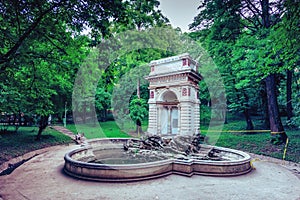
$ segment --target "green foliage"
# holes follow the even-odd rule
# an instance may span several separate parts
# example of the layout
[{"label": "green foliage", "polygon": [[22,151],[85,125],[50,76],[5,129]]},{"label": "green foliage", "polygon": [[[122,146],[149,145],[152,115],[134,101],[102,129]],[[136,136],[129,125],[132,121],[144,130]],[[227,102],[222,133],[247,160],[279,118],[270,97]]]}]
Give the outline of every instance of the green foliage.
[{"label": "green foliage", "polygon": [[[97,111],[106,110],[109,106],[111,90],[109,87],[113,85],[106,82],[99,83],[100,87],[96,88],[99,77],[91,76],[91,74],[100,75],[102,67],[99,61],[99,54],[89,47],[100,43],[104,37],[109,36],[114,31],[113,26],[121,26],[145,28],[155,25],[160,25],[168,20],[156,9],[160,3],[156,1],[102,1],[98,0],[94,1],[86,0],[78,2],[77,0],[63,1],[42,1],[31,0],[27,1],[0,1],[0,20],[1,24],[0,31],[1,42],[0,47],[0,79],[1,103],[0,108],[1,112],[15,113],[24,112],[28,114],[36,114],[45,117],[50,114],[56,114],[61,118],[66,104],[71,111],[71,94],[76,74],[81,64],[85,65],[86,71],[79,71],[86,74],[76,85],[77,89],[72,95],[78,97],[73,104],[76,112],[84,112],[83,118],[94,109],[89,103],[95,103]],[[88,28],[91,32],[86,36],[82,36],[82,31]],[[122,74],[118,74],[119,70],[114,70],[112,76],[119,78]],[[83,61],[91,49],[91,54],[83,64]],[[85,85],[79,89],[78,85]]]},{"label": "green foliage", "polygon": [[61,34],[61,32],[57,32],[57,28],[63,24],[72,34],[77,36],[81,31],[88,27],[92,30],[91,39],[96,40],[100,38],[98,36],[107,35],[111,19],[118,21],[124,19],[125,9],[125,3],[119,0],[110,2],[98,0],[86,0],[79,3],[77,0],[63,1],[32,0],[20,1],[1,1],[0,5],[1,21],[0,36],[2,41],[1,45],[0,57],[1,71],[9,67],[17,68],[19,66],[13,65],[16,61],[26,60],[26,54],[35,52],[35,48],[31,48],[30,51],[23,51],[24,43],[34,41],[38,38],[45,38],[53,43],[48,47],[54,47],[64,51],[64,47],[60,43],[64,42],[65,34]]},{"label": "green foliage", "polygon": [[294,115],[291,119],[286,122],[288,127],[296,129],[300,129],[300,102],[298,97],[298,102],[294,104]]},{"label": "green foliage", "polygon": [[130,103],[129,107],[130,111],[130,116],[137,124],[142,122],[148,115],[148,105],[146,101],[146,100],[140,98],[134,98]]},{"label": "green foliage", "polygon": [[200,117],[201,127],[202,125],[206,126],[210,124],[209,123],[211,119],[211,110],[209,106],[201,104],[200,109]]},{"label": "green foliage", "polygon": [[97,87],[95,98],[95,105],[98,111],[100,111],[104,109],[107,109],[109,106],[108,102],[110,101],[111,95],[111,94],[107,92],[102,88]]},{"label": "green foliage", "polygon": [[126,11],[125,12],[125,16],[124,20],[120,23],[116,23],[114,27],[114,28],[118,30],[118,32],[121,31],[136,29],[137,30],[146,29],[155,26],[155,25],[160,26],[168,22],[168,19],[162,15],[161,11],[158,8],[159,4],[160,4],[158,0],[132,0],[128,1],[125,1],[124,3]]},{"label": "green foliage", "polygon": [[[208,50],[215,62],[221,72],[226,89],[229,111],[248,113],[267,113],[263,108],[267,107],[266,102],[271,99],[275,102],[277,97],[276,95],[265,95],[266,92],[265,85],[270,89],[270,84],[265,84],[264,79],[271,74],[278,74],[275,87],[279,87],[281,73],[287,69],[291,70],[296,69],[299,64],[299,45],[297,42],[300,34],[299,29],[299,2],[293,1],[277,1],[273,2],[263,1],[239,1],[231,0],[227,1],[211,0],[200,2],[199,15],[194,18],[194,22],[189,27],[196,31],[189,35],[201,42],[204,47]],[[278,91],[283,100],[286,88],[279,88]],[[200,97],[204,98],[208,91],[204,86]],[[293,94],[293,104],[295,107],[295,97]],[[273,116],[274,119],[280,119],[280,116]],[[293,81],[293,88],[298,87]],[[210,101],[209,96],[206,101]],[[246,117],[247,122],[250,119]]]},{"label": "green foliage", "polygon": [[[140,81],[141,98],[148,99],[148,84],[144,77],[144,76],[149,74],[150,70],[148,63],[151,61],[174,55],[175,54],[184,52],[182,47],[187,48],[189,40],[185,39],[181,40],[182,35],[169,27],[153,27],[153,28],[141,31],[133,30],[118,34],[102,42],[102,44],[98,47],[99,51],[98,63],[100,63],[100,75],[95,78],[101,77],[98,83],[98,87],[107,92],[112,94],[111,99],[111,107],[113,111],[115,119],[122,128],[126,121],[130,121],[129,114],[129,107],[128,107],[133,95],[135,95],[138,81]],[[89,81],[94,78],[89,77]]]}]

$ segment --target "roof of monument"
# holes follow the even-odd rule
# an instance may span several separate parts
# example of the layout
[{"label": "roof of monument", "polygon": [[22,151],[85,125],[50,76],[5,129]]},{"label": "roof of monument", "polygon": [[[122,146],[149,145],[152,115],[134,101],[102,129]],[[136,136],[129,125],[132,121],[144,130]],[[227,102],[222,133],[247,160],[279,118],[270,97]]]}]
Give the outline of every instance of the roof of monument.
[{"label": "roof of monument", "polygon": [[154,60],[150,62],[151,67],[153,65],[160,65],[173,62],[179,61],[185,58],[189,59],[190,60],[192,64],[197,65],[198,63],[194,60],[193,60],[189,54],[190,53],[185,53],[178,55],[174,56],[161,59],[157,60]]}]

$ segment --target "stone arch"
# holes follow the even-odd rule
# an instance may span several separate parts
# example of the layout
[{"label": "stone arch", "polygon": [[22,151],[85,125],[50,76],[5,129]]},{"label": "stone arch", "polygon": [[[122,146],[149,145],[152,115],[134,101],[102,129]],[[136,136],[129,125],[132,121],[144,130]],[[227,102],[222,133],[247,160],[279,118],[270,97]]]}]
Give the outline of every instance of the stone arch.
[{"label": "stone arch", "polygon": [[180,93],[174,88],[170,89],[163,89],[160,91],[160,95],[158,95],[157,101],[166,102],[179,102]]},{"label": "stone arch", "polygon": [[162,94],[162,100],[165,102],[175,103],[178,102],[178,99],[175,93],[169,90],[165,92]]}]

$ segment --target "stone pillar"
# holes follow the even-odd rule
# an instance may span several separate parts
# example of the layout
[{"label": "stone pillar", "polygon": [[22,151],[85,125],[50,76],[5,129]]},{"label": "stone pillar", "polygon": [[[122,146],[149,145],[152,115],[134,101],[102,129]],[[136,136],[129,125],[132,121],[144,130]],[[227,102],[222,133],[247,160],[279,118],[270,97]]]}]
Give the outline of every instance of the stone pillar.
[{"label": "stone pillar", "polygon": [[181,108],[180,104],[176,107],[178,107],[178,135],[182,134],[181,133]]},{"label": "stone pillar", "polygon": [[180,134],[183,135],[191,135],[191,119],[192,121],[191,112],[191,103],[189,102],[182,102],[181,105],[181,130]]},{"label": "stone pillar", "polygon": [[198,132],[196,133],[200,132],[199,128],[200,130],[200,102],[197,98],[195,105],[194,113],[195,117],[195,126],[194,124],[195,129],[194,132]]},{"label": "stone pillar", "polygon": [[172,128],[171,115],[171,111],[172,107],[170,106],[166,107],[168,108],[168,121],[167,134],[170,135],[172,134]]},{"label": "stone pillar", "polygon": [[161,117],[162,107],[163,106],[159,105],[157,107],[158,112],[157,110],[158,115],[156,116],[157,118],[157,134],[161,134]]},{"label": "stone pillar", "polygon": [[149,103],[149,118],[148,129],[148,133],[152,134],[156,134],[157,130],[156,131],[157,119],[157,105],[155,103],[151,103],[150,105]]}]

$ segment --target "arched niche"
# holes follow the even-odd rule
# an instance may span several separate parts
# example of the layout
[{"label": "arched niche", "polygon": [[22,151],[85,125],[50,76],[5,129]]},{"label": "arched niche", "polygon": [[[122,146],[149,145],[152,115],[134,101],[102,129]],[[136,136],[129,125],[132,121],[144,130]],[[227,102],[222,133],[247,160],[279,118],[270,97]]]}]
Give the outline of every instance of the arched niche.
[{"label": "arched niche", "polygon": [[175,93],[169,90],[167,91],[162,94],[162,101],[165,102],[174,103],[178,103],[178,99]]}]

